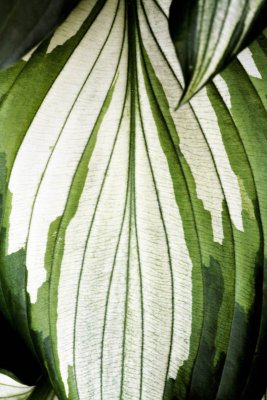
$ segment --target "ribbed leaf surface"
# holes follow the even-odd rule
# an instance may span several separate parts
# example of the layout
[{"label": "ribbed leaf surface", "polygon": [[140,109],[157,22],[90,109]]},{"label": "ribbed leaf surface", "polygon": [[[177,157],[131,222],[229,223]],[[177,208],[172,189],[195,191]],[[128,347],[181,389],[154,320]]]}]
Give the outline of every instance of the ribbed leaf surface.
[{"label": "ribbed leaf surface", "polygon": [[171,33],[180,62],[183,71],[185,86],[182,98],[182,102],[186,102],[206,84],[214,75],[222,70],[236,54],[261,32],[262,29],[267,26],[266,20],[267,16],[267,4],[266,0],[191,0],[187,1],[173,0],[170,10],[170,20],[169,24]]},{"label": "ribbed leaf surface", "polygon": [[8,374],[1,370],[0,375],[0,398],[2,399],[21,400],[28,399],[34,388],[23,384],[19,382]]},{"label": "ribbed leaf surface", "polygon": [[266,369],[265,351],[266,341],[266,276],[264,256],[267,221],[266,192],[267,164],[266,38],[264,34],[186,105],[176,109],[182,93],[182,73],[168,29],[169,2],[148,0],[136,2],[83,0],[49,42],[45,42],[30,58],[1,73],[0,137],[3,205],[0,301],[7,316],[17,321],[18,327],[34,346],[47,369],[59,399],[102,400],[132,399],[153,400],[170,399],[215,400],[261,399],[265,388],[259,372]]},{"label": "ribbed leaf surface", "polygon": [[0,375],[0,399],[19,400],[27,400],[25,399],[34,400],[57,400],[56,396],[47,380],[43,378],[36,386],[28,386],[23,384],[10,374],[8,372],[1,370]]}]

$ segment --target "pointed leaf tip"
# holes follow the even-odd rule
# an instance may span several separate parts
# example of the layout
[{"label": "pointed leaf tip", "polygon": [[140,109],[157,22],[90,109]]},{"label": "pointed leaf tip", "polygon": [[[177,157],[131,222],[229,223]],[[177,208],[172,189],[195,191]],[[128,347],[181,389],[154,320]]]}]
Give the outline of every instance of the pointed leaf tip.
[{"label": "pointed leaf tip", "polygon": [[267,0],[258,0],[246,2],[242,5],[239,0],[233,0],[229,2],[228,0],[208,0],[204,2],[201,0],[192,0],[184,2],[177,0],[173,0],[170,8],[169,27],[172,39],[174,43],[177,55],[180,62],[184,77],[185,85],[184,93],[180,101],[180,105],[186,102],[231,61],[235,55],[250,43],[262,30],[266,26],[267,16]]}]

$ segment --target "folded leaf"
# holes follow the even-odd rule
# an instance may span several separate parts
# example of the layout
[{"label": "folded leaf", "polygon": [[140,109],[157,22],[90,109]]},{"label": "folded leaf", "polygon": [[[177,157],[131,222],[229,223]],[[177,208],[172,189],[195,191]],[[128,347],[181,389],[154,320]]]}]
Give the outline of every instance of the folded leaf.
[{"label": "folded leaf", "polygon": [[173,0],[170,10],[170,30],[181,65],[184,77],[184,89],[181,101],[186,102],[206,84],[210,79],[227,65],[239,51],[247,45],[249,41],[255,38],[267,24],[266,22],[267,14],[267,4],[266,0],[251,0],[247,1],[233,0],[193,0],[187,1]]},{"label": "folded leaf", "polygon": [[254,389],[253,400],[261,400],[266,384],[257,371],[266,369],[265,351],[266,341],[266,260],[267,209],[266,204],[267,153],[266,72],[265,35],[260,48],[257,42],[191,101],[177,110],[176,106],[182,93],[182,75],[168,29],[168,2],[135,2],[87,0],[81,3],[49,42],[44,43],[27,62],[22,61],[11,69],[0,74],[0,136],[3,206],[0,305],[25,331],[32,341],[60,399],[136,399],[149,400],[174,399],[215,400],[249,399],[248,394]]}]

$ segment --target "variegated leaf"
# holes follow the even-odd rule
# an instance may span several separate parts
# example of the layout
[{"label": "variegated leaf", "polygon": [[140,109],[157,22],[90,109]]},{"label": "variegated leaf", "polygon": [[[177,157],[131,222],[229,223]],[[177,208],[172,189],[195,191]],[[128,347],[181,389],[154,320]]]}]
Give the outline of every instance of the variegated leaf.
[{"label": "variegated leaf", "polygon": [[27,63],[23,61],[1,74],[0,137],[3,205],[0,303],[10,319],[16,319],[19,328],[34,346],[47,369],[59,399],[102,400],[132,399],[153,400],[169,399],[220,400],[245,399],[261,399],[265,384],[257,372],[266,367],[265,352],[266,338],[264,249],[267,225],[266,188],[267,133],[265,51],[267,41],[264,34],[229,67],[190,102],[177,110],[176,106],[182,93],[182,76],[168,28],[169,2],[148,0],[135,2],[84,0],[57,32],[35,52]]},{"label": "variegated leaf", "polygon": [[266,21],[267,13],[267,4],[266,0],[251,0],[247,1],[243,0],[195,0],[187,1],[173,0],[170,10],[170,30],[181,65],[183,71],[185,86],[181,101],[186,102],[197,92],[217,73],[228,64],[233,57],[267,25]]},{"label": "variegated leaf", "polygon": [[0,399],[19,400],[27,400],[25,399],[34,400],[57,400],[56,396],[47,380],[43,378],[36,386],[28,386],[22,383],[9,373],[5,371],[1,370],[0,373]]},{"label": "variegated leaf", "polygon": [[28,386],[23,384],[4,371],[0,371],[0,399],[22,400],[27,399],[29,398],[34,388],[35,387]]}]

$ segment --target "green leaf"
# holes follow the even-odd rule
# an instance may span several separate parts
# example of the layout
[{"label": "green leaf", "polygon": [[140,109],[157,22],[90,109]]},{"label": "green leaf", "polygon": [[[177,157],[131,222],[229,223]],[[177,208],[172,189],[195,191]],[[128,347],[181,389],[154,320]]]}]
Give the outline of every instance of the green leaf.
[{"label": "green leaf", "polygon": [[34,389],[34,387],[25,385],[17,380],[14,376],[9,373],[5,371],[1,370],[0,373],[0,398],[3,399],[16,399],[21,400],[28,399]]},{"label": "green leaf", "polygon": [[1,370],[3,371],[0,371],[0,398],[3,399],[21,400],[28,399],[34,389],[34,387],[28,386],[23,384],[10,374],[5,371]]},{"label": "green leaf", "polygon": [[[31,353],[30,349],[26,346],[17,329],[16,323],[12,324],[16,326],[12,327],[8,321],[2,316],[2,312],[0,312],[1,340],[0,355],[0,369],[7,370],[11,372],[26,384],[31,386],[35,384],[38,380],[42,374],[42,369],[41,371],[40,365]],[[27,360],[27,368],[25,368],[25,360]],[[20,357],[17,357],[19,353]]]},{"label": "green leaf", "polygon": [[0,74],[0,138],[3,208],[1,239],[1,280],[0,303],[9,319],[15,321],[27,340],[32,343],[60,399],[81,399],[204,400],[261,399],[266,385],[258,372],[266,370],[266,254],[267,214],[266,199],[267,107],[266,42],[265,34],[183,107],[175,109],[182,92],[183,78],[168,29],[168,2],[87,1],[81,2],[50,41],[43,43],[27,62],[22,61]]},{"label": "green leaf", "polygon": [[34,388],[29,397],[29,400],[58,400],[58,398],[55,393],[51,386],[50,382],[48,381],[46,377],[43,377],[37,384]]},{"label": "green leaf", "polygon": [[28,386],[22,383],[14,376],[8,372],[0,369],[0,399],[23,400],[29,399],[30,400],[58,400],[53,390],[48,382],[46,378],[42,378],[40,382],[35,386]]},{"label": "green leaf", "polygon": [[35,46],[45,38],[47,38],[64,19],[78,2],[78,0],[26,0],[12,0],[8,1],[2,0],[0,2],[1,11],[0,18],[0,33],[1,37],[0,44],[0,67],[6,67],[13,63],[23,56]]},{"label": "green leaf", "polygon": [[257,36],[266,25],[267,9],[267,4],[266,0],[245,1],[233,0],[193,0],[187,1],[173,0],[170,10],[170,21],[169,23],[171,35],[174,42],[177,54],[181,63],[184,79],[184,90],[180,101],[183,103],[187,101],[196,93],[212,78],[226,66],[240,50],[247,46],[249,42]]}]

